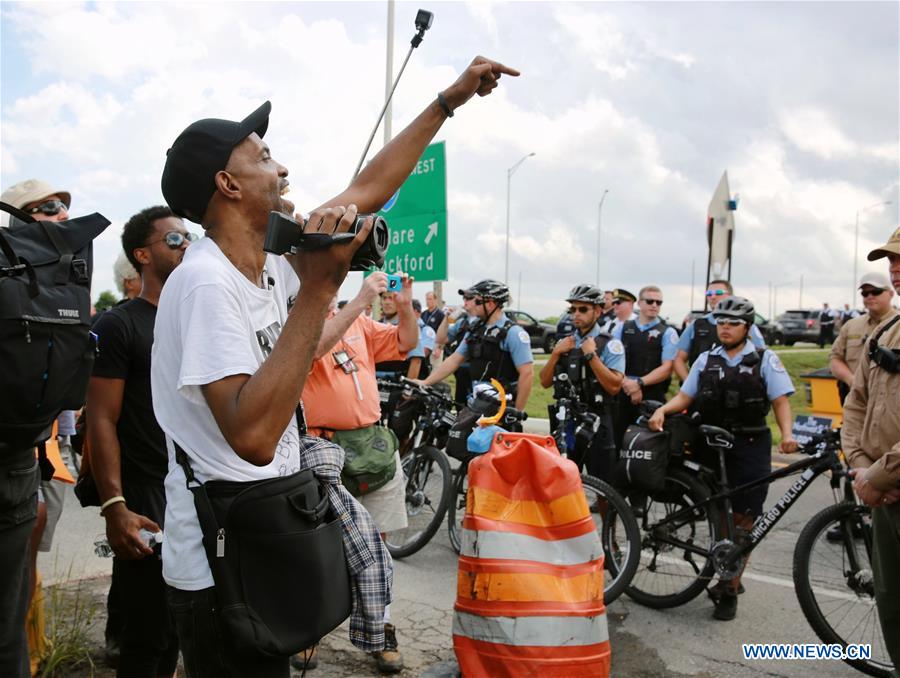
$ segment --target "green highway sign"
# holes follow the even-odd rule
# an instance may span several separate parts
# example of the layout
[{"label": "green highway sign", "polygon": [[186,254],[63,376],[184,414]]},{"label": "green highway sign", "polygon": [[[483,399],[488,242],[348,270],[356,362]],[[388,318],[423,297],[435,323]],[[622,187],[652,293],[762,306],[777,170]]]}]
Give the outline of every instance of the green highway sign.
[{"label": "green highway sign", "polygon": [[410,275],[418,281],[447,281],[447,253],[448,249],[445,144],[438,142],[428,146],[405,182],[378,214],[386,219],[390,230],[390,243],[387,251],[384,269],[389,273],[401,271]]}]

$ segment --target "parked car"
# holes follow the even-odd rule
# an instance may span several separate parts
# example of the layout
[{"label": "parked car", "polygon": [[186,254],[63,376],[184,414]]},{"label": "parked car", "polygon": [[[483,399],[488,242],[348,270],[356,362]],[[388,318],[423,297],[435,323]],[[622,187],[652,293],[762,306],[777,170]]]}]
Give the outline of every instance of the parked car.
[{"label": "parked car", "polygon": [[532,349],[539,348],[546,353],[550,353],[555,345],[557,340],[556,333],[556,327],[547,323],[540,322],[529,314],[522,311],[514,310],[506,310],[505,312],[511,321],[517,324],[526,330],[530,338]]},{"label": "parked car", "polygon": [[[768,346],[779,342],[776,339],[776,325],[770,322],[763,316],[759,313],[755,313],[754,323],[757,327],[762,335],[765,342]],[[686,326],[698,318],[705,316],[708,312],[704,310],[693,310],[686,317],[681,329],[682,334]]]},{"label": "parked car", "polygon": [[798,341],[817,342],[820,334],[820,323],[821,309],[815,310],[808,310],[796,309],[787,311],[776,319],[773,331],[773,342],[790,346]]}]

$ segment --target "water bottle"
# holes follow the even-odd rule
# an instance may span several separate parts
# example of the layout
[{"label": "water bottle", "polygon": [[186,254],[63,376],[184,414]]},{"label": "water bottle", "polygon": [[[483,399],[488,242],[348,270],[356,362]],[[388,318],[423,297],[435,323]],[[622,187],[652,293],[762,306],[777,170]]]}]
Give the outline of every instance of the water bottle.
[{"label": "water bottle", "polygon": [[[146,529],[142,528],[139,532],[140,539],[147,547],[153,549],[156,544],[161,544],[164,539],[163,532],[152,532]],[[94,541],[95,554],[100,557],[112,557],[114,553],[106,537],[101,537]]]}]

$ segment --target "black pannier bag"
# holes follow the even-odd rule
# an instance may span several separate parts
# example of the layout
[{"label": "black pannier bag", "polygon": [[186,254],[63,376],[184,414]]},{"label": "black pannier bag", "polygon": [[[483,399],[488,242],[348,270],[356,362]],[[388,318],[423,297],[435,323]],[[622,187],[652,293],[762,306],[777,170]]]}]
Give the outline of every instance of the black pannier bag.
[{"label": "black pannier bag", "polygon": [[668,464],[671,434],[667,431],[656,432],[641,424],[633,424],[626,429],[614,472],[614,484],[619,487],[646,492],[655,492],[663,488]]},{"label": "black pannier bag", "polygon": [[93,267],[92,242],[111,222],[98,213],[61,222],[37,221],[24,212],[2,202],[0,209],[9,214],[9,227],[0,229],[0,376],[0,443],[11,449],[27,448],[49,437],[52,423],[61,411],[79,409],[83,404],[96,350],[96,340],[90,332],[91,305],[90,288]]}]

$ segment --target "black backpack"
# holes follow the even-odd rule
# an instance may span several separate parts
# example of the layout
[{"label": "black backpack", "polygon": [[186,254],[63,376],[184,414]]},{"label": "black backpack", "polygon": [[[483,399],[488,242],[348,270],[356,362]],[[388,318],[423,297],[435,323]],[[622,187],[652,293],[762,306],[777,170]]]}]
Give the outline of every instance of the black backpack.
[{"label": "black backpack", "polygon": [[96,341],[90,332],[90,286],[92,274],[92,241],[111,223],[99,213],[62,222],[36,221],[24,212],[1,202],[0,209],[10,215],[9,229],[0,227],[0,391],[0,449],[11,451],[28,448],[48,438],[53,421],[62,410],[82,407],[96,350]]}]

